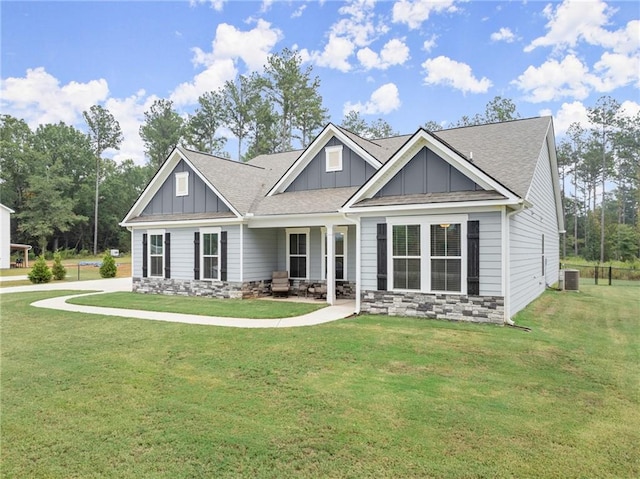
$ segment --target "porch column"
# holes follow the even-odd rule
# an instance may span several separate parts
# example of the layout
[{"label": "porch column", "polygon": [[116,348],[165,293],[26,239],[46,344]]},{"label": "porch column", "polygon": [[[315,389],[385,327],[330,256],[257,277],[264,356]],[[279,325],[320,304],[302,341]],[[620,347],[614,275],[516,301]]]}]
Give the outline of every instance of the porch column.
[{"label": "porch column", "polygon": [[326,277],[327,279],[327,303],[331,305],[335,304],[335,241],[333,225],[329,224],[326,229],[327,259]]}]

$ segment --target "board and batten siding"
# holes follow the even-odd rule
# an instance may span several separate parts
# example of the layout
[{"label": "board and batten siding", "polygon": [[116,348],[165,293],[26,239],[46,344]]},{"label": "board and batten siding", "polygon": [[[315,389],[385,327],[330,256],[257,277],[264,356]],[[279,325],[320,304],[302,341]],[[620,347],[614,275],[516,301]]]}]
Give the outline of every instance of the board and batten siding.
[{"label": "board and batten siding", "polygon": [[376,172],[375,168],[341,142],[334,137],[327,142],[326,146],[342,146],[342,171],[326,172],[326,154],[324,148],[319,152],[315,156],[300,174],[296,178],[287,189],[287,192],[355,186],[361,186]]},{"label": "board and batten siding", "polygon": [[[215,194],[193,170],[182,159],[168,177],[142,212],[141,216],[164,214],[183,214],[213,212],[229,212],[230,210],[226,204],[219,198]],[[176,196],[176,186],[175,173],[188,172],[188,195],[182,196]]]},{"label": "board and batten siding", "polygon": [[[183,227],[185,228],[162,228],[134,229],[132,233],[133,243],[133,258],[132,273],[133,277],[142,277],[142,235],[152,230],[163,230],[167,233],[171,233],[171,278],[177,280],[194,280],[194,232],[201,230],[197,228]],[[240,281],[240,238],[238,225],[221,226],[222,231],[227,231],[227,281],[235,282]]]},{"label": "board and batten siding", "polygon": [[[510,313],[511,317],[544,292],[545,288],[558,281],[559,261],[559,237],[558,224],[548,148],[546,142],[541,150],[527,198],[532,207],[511,217],[510,224]],[[542,272],[542,235],[544,235],[544,247],[546,264],[544,276]]]}]

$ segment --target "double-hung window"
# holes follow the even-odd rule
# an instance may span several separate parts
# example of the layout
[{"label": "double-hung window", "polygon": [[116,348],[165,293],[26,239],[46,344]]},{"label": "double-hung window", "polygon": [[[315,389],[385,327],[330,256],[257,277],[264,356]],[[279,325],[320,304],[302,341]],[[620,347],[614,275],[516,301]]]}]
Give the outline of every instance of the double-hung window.
[{"label": "double-hung window", "polygon": [[150,271],[149,276],[156,277],[164,277],[164,232],[149,232],[149,257]]},{"label": "double-hung window", "polygon": [[461,224],[455,224],[444,223],[430,225],[431,246],[430,250],[431,258],[431,290],[436,291],[457,292],[461,292],[462,277],[461,228]]},{"label": "double-hung window", "polygon": [[389,218],[388,223],[389,240],[388,245],[388,269],[391,273],[391,289],[400,290],[414,290],[426,292],[466,293],[466,255],[464,254],[466,246],[466,215],[455,215],[444,219],[434,216]]},{"label": "double-hung window", "polygon": [[393,237],[392,244],[393,276],[393,284],[395,289],[417,290],[421,290],[421,257],[420,224],[411,224],[409,225],[393,225],[392,233]]},{"label": "double-hung window", "polygon": [[309,228],[297,228],[295,229],[287,229],[287,257],[289,277],[297,279],[308,279],[308,272],[309,232]]},{"label": "double-hung window", "polygon": [[202,279],[207,280],[220,280],[220,228],[208,228],[201,230],[201,241],[200,239],[201,251]]}]

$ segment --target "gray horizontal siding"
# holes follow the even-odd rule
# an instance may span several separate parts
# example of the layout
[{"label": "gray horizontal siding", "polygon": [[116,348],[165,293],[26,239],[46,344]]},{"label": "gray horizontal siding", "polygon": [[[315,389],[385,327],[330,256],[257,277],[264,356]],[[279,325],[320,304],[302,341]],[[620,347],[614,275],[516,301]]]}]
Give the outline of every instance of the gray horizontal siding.
[{"label": "gray horizontal siding", "polygon": [[279,230],[273,229],[253,229],[244,227],[244,270],[243,281],[258,281],[271,278],[273,271],[280,270],[278,263],[278,242],[277,238]]},{"label": "gray horizontal siding", "polygon": [[469,215],[469,220],[476,220],[480,222],[480,296],[503,296],[502,279],[502,235],[501,212],[497,212],[479,213],[473,213]]},{"label": "gray horizontal siding", "polygon": [[361,218],[361,225],[361,290],[377,290],[377,224],[386,222],[385,218],[381,217],[379,218]]},{"label": "gray horizontal siding", "polygon": [[[511,244],[510,261],[510,315],[515,314],[544,292],[546,286],[558,281],[559,247],[559,237],[553,188],[553,182],[549,161],[548,150],[545,144],[540,153],[527,199],[532,203],[532,207],[512,217],[510,225]],[[545,237],[546,274],[542,275],[542,237],[543,233]]]},{"label": "gray horizontal siding", "polygon": [[[171,233],[171,279],[190,280],[194,278],[194,232],[199,231],[199,228],[164,228],[165,233]],[[222,231],[227,231],[228,244],[227,249],[227,281],[240,281],[240,250],[239,225],[222,226]],[[143,229],[133,229],[133,255],[132,276],[137,277],[142,277],[142,235],[149,230]]]}]

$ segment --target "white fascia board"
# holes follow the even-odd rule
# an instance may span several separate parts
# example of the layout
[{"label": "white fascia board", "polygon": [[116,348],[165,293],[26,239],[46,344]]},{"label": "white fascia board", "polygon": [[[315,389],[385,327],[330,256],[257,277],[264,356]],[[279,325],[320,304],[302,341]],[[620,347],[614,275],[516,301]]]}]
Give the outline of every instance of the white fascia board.
[{"label": "white fascia board", "polygon": [[175,168],[180,159],[184,159],[184,156],[176,146],[167,159],[156,173],[140,196],[138,198],[127,214],[120,224],[123,225],[130,219],[137,216],[141,213],[163,184],[168,177],[170,172]]},{"label": "white fascia board", "polygon": [[324,129],[299,157],[296,161],[265,196],[272,196],[275,194],[284,192],[311,161],[326,145],[326,144],[332,136],[337,137],[342,143],[362,157],[365,161],[373,166],[377,170],[383,165],[378,160],[343,133],[337,128],[333,124],[329,123]]},{"label": "white fascia board", "polygon": [[219,219],[209,219],[189,220],[165,221],[157,221],[126,223],[124,221],[118,224],[123,227],[135,229],[146,228],[162,228],[193,227],[225,225],[233,225],[240,224],[244,222],[241,218],[223,218]]},{"label": "white fascia board", "polygon": [[2,204],[0,204],[0,208],[1,208],[7,211],[11,214],[15,213],[16,212],[12,209]]},{"label": "white fascia board", "polygon": [[460,212],[471,212],[498,211],[505,206],[510,207],[514,207],[523,203],[522,201],[516,202],[500,200],[493,200],[489,201],[474,201],[450,203],[417,204],[411,205],[375,206],[368,207],[364,206],[355,208],[346,208],[341,211],[345,214],[360,216],[379,216],[389,214],[440,214],[439,211],[443,211],[448,213],[453,211]]},{"label": "white fascia board", "polygon": [[223,202],[239,218],[242,216],[210,182],[199,172],[177,146],[170,155],[169,158],[156,173],[151,181],[122,221],[120,225],[128,225],[128,220],[138,216],[144,209],[159,190],[167,179],[180,160],[184,160],[191,169]]},{"label": "white fascia board", "polygon": [[555,141],[555,137],[552,120],[550,120],[546,138],[545,146],[547,146],[549,153],[551,173],[552,177],[558,227],[560,233],[565,233],[564,215],[561,192],[560,189],[560,181],[558,168],[556,146]]},{"label": "white fascia board", "polygon": [[290,215],[282,215],[260,216],[247,218],[247,223],[249,228],[266,228],[297,227],[325,226],[330,225],[344,225],[344,215],[340,213],[320,213],[322,214]]},{"label": "white fascia board", "polygon": [[425,131],[421,129],[395,153],[389,161],[359,190],[353,196],[344,206],[349,208],[359,201],[373,197],[382,188],[412,159],[417,152],[426,147],[455,167],[469,178],[487,190],[494,190],[509,199],[515,200],[520,198],[488,175],[483,172],[458,153]]}]

